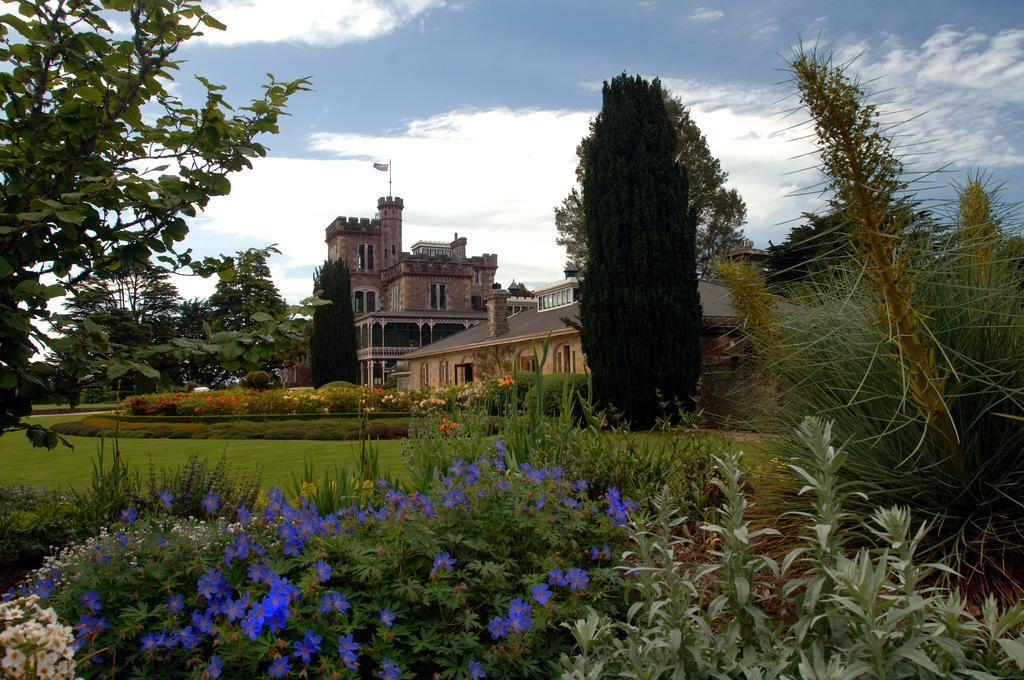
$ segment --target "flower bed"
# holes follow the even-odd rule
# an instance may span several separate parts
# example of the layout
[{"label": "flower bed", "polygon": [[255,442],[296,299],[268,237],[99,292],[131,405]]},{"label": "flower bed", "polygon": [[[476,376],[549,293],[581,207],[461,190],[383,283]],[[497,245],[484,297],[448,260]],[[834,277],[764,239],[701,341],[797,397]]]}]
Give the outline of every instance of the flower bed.
[{"label": "flower bed", "polygon": [[366,387],[324,388],[316,390],[250,390],[234,389],[203,392],[154,394],[130,397],[122,402],[122,410],[131,415],[150,416],[285,415],[339,414],[363,413],[367,411],[410,412],[423,398],[423,393],[406,391],[373,389]]},{"label": "flower bed", "polygon": [[[85,677],[122,676],[145,668],[148,677],[474,677],[551,677],[559,656],[572,650],[572,636],[561,624],[584,615],[590,607],[605,614],[622,614],[622,584],[613,560],[629,504],[613,492],[596,501],[588,499],[585,481],[565,479],[560,469],[523,468],[509,473],[500,457],[486,457],[471,463],[456,461],[430,494],[405,494],[382,483],[370,491],[369,503],[324,515],[306,499],[292,505],[276,490],[256,516],[242,508],[234,525],[151,515],[135,522],[134,512],[125,512],[125,524],[55,558],[34,576],[30,588],[75,627],[78,673]],[[220,500],[211,494],[202,505],[213,514]]]}]

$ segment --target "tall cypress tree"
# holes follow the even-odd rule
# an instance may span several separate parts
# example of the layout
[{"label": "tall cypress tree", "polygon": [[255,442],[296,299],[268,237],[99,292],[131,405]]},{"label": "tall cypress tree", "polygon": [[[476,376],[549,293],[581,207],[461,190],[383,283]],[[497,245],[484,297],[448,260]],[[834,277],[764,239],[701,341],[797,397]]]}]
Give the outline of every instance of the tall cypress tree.
[{"label": "tall cypress tree", "polygon": [[623,74],[604,84],[602,109],[594,123],[593,138],[586,151],[586,169],[583,179],[587,245],[590,257],[580,303],[583,347],[592,372],[595,394],[600,401],[619,409],[635,427],[648,427],[660,413],[657,391],[692,408],[700,371],[702,314],[698,291],[695,254],[696,216],[688,206],[688,185],[685,171],[675,159],[677,135],[666,113],[661,83]]},{"label": "tall cypress tree", "polygon": [[315,387],[334,381],[342,380],[357,383],[359,377],[354,319],[351,298],[350,274],[344,261],[328,261],[314,272],[314,289],[319,292],[322,299],[329,300],[332,304],[317,307],[314,313],[312,332],[310,338],[310,366],[312,382]]}]

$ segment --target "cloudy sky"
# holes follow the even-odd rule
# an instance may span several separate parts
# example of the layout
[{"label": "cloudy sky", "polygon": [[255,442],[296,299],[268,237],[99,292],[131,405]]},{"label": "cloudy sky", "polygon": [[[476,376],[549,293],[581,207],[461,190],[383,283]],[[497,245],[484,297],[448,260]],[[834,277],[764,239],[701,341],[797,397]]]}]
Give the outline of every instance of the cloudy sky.
[{"label": "cloudy sky", "polygon": [[[815,182],[802,117],[785,114],[795,106],[784,63],[798,39],[825,44],[844,58],[857,57],[854,68],[868,80],[912,146],[917,170],[945,168],[940,184],[962,179],[967,169],[982,168],[1006,185],[1006,199],[1024,200],[1024,4],[1018,0],[910,0],[906,1],[744,0],[717,3],[652,0],[216,0],[205,4],[229,28],[188,44],[179,55],[186,61],[177,91],[187,100],[200,92],[187,75],[196,72],[227,86],[228,100],[239,104],[257,95],[267,71],[282,79],[310,76],[314,90],[294,97],[279,135],[263,139],[271,154],[232,180],[232,194],[215,200],[194,224],[187,244],[203,255],[277,243],[283,253],[270,260],[276,283],[292,302],[310,294],[312,268],[325,259],[324,229],[336,215],[372,217],[377,197],[387,192],[387,175],[373,170],[371,161],[393,161],[394,193],[405,198],[405,247],[417,239],[450,240],[455,231],[468,237],[470,253],[499,253],[498,280],[537,284],[559,278],[565,252],[556,245],[552,209],[574,184],[575,148],[600,104],[600,83],[622,72],[658,77],[687,104],[748,206],[747,234],[760,246],[782,240],[801,212],[817,208],[822,200],[799,190]],[[209,283],[183,279],[179,286],[186,295],[207,294]],[[928,195],[949,195],[941,187]]]}]

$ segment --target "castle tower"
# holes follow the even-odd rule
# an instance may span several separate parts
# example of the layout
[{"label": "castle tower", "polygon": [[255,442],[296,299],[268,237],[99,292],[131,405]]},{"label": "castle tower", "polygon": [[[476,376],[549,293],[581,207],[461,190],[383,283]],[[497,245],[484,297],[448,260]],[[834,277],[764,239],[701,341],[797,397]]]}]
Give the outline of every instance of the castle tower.
[{"label": "castle tower", "polygon": [[391,266],[397,259],[402,249],[402,214],[404,206],[403,198],[387,196],[378,198],[378,210],[381,227],[382,245],[382,256],[380,260],[383,268]]}]

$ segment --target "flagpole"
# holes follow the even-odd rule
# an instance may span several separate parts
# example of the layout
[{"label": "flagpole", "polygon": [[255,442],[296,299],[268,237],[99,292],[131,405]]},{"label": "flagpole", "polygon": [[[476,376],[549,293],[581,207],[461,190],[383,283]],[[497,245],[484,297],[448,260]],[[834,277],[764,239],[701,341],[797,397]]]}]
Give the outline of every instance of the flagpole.
[{"label": "flagpole", "polygon": [[389,172],[389,193],[388,191],[389,196],[392,196],[392,159],[389,158],[388,170]]}]

